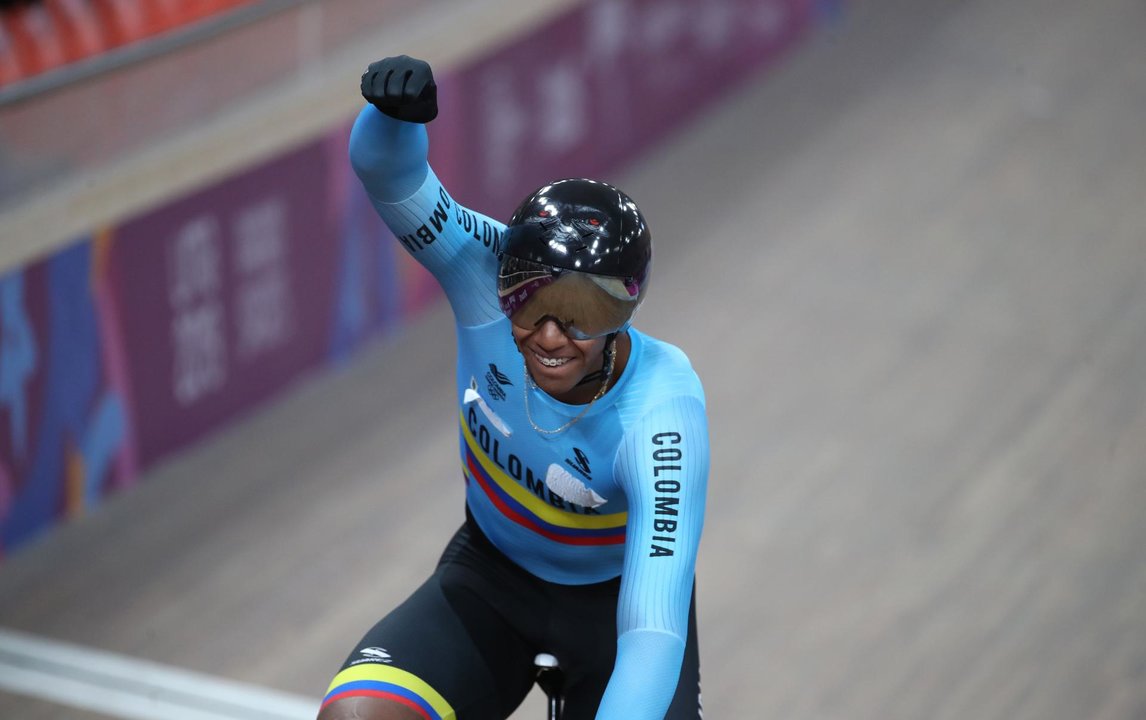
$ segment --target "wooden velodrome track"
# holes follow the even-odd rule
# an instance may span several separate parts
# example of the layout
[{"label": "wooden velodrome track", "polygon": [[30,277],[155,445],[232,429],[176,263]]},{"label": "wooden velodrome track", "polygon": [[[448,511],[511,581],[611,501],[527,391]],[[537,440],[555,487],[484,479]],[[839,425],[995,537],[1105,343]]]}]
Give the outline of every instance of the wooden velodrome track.
[{"label": "wooden velodrome track", "polygon": [[[858,2],[844,21],[698,121],[621,179],[649,216],[658,244],[655,285],[638,324],[686,349],[707,384],[713,448],[711,495],[698,579],[705,706],[709,718],[1130,720],[1146,718],[1146,42],[1146,6],[1139,0],[981,0],[918,2]],[[462,513],[452,402],[452,341],[449,315],[442,308],[336,375],[308,381],[284,401],[157,471],[145,485],[12,557],[0,569],[0,626],[317,698],[359,634],[421,581]],[[79,720],[103,716],[0,693],[0,718]],[[535,696],[514,718],[543,717]]]}]

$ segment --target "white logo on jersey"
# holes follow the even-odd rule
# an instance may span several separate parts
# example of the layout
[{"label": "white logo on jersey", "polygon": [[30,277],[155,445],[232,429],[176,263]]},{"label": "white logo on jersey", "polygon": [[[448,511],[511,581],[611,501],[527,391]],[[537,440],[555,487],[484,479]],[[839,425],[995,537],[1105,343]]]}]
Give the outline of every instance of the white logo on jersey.
[{"label": "white logo on jersey", "polygon": [[546,484],[552,492],[568,502],[585,507],[596,508],[606,503],[607,499],[601,496],[558,464],[554,463],[549,466],[546,478]]},{"label": "white logo on jersey", "polygon": [[470,387],[465,390],[463,398],[463,404],[476,403],[489,420],[492,425],[506,437],[512,436],[512,429],[492,409],[477,390],[478,386],[476,378],[471,377],[471,382]]}]

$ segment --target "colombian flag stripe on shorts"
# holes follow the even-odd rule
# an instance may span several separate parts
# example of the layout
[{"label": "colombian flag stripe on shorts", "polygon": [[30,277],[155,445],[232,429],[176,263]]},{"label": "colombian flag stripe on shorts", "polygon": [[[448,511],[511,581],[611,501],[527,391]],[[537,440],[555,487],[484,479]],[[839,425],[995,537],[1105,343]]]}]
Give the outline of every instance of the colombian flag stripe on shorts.
[{"label": "colombian flag stripe on shorts", "polygon": [[456,716],[448,702],[430,686],[416,676],[402,669],[381,663],[363,663],[343,670],[333,680],[323,701],[322,706],[346,697],[375,697],[384,698],[407,706],[428,720],[455,720]]}]

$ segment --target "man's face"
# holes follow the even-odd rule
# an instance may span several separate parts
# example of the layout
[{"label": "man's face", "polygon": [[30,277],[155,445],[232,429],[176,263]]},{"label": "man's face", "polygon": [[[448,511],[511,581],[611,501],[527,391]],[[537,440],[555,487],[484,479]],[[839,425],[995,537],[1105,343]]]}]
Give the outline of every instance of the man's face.
[{"label": "man's face", "polygon": [[601,369],[604,361],[605,336],[586,340],[576,340],[567,335],[556,320],[548,318],[531,328],[512,325],[512,332],[518,348],[525,360],[526,367],[537,386],[555,399],[572,404],[588,403],[596,394],[600,387],[599,383],[579,384],[586,375]]}]

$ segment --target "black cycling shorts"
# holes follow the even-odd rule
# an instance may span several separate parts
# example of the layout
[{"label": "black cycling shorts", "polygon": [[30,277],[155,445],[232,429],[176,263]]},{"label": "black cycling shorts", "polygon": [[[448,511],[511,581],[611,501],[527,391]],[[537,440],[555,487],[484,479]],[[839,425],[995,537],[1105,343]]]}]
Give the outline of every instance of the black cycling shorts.
[{"label": "black cycling shorts", "polygon": [[[616,611],[620,579],[586,585],[561,585],[542,580],[516,565],[490,543],[469,517],[446,548],[433,575],[402,604],[373,627],[358,644],[330,686],[324,705],[345,697],[379,697],[403,703],[430,720],[501,720],[510,716],[530,691],[535,676],[534,657],[542,651],[556,656],[565,673],[564,720],[592,720],[614,666],[616,647]],[[666,716],[667,720],[691,720],[700,717],[699,663],[694,594],[683,666],[673,701]]]}]

